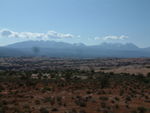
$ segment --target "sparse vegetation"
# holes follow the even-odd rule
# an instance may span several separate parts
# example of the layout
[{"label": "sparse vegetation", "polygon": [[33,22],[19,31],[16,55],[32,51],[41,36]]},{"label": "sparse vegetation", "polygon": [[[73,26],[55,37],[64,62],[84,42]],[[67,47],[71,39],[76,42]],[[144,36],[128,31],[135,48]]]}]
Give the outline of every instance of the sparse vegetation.
[{"label": "sparse vegetation", "polygon": [[[52,112],[61,113],[120,113],[124,110],[128,113],[146,113],[150,112],[150,101],[149,103],[150,95],[149,97],[150,89],[150,79],[149,75],[145,76],[142,74],[133,74],[121,73],[115,74],[117,73],[108,72],[94,71],[94,67],[92,70],[86,70],[72,69],[69,67],[62,69],[55,69],[40,69],[30,70],[26,69],[17,71],[18,70],[4,70],[0,71],[0,113],[54,113]],[[133,104],[136,103],[136,105]]]}]

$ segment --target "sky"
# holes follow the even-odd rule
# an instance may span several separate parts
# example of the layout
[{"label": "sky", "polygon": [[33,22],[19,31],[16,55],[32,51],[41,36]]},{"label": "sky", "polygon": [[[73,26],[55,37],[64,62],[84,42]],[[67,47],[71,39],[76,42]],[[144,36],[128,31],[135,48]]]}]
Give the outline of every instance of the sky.
[{"label": "sky", "polygon": [[150,0],[0,0],[0,46],[2,46],[17,42],[29,40],[48,40],[61,41],[71,43],[83,43],[89,45],[95,45],[100,44],[104,42],[113,43],[133,43],[141,47],[146,47],[150,46]]}]

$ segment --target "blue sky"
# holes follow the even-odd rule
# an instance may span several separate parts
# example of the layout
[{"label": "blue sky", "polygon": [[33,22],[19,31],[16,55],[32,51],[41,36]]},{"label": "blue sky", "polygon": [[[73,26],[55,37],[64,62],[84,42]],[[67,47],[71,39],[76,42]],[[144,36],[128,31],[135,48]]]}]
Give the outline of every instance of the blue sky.
[{"label": "blue sky", "polygon": [[130,42],[135,44],[141,47],[145,47],[150,46],[150,0],[0,0],[0,46],[6,45],[11,43],[28,40],[52,40],[68,42],[73,43],[84,43],[90,45],[99,44],[103,42],[110,42],[114,43],[115,42],[126,43]]}]

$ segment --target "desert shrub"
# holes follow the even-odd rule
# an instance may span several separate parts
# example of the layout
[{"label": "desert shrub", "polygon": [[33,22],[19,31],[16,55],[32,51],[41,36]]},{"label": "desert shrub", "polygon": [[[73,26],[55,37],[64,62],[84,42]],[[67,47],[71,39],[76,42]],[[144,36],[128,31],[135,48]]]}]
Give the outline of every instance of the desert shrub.
[{"label": "desert shrub", "polygon": [[21,112],[18,107],[13,107],[13,109],[14,113],[20,113]]},{"label": "desert shrub", "polygon": [[84,110],[80,110],[79,113],[86,113],[86,111]]},{"label": "desert shrub", "polygon": [[8,103],[8,101],[4,100],[1,101],[3,105],[7,105]]},{"label": "desert shrub", "polygon": [[28,104],[26,104],[22,107],[26,110],[24,111],[29,113],[30,111],[31,113],[30,106]]},{"label": "desert shrub", "polygon": [[57,97],[56,99],[58,104],[61,105],[62,105],[62,97]]},{"label": "desert shrub", "polygon": [[55,99],[59,102],[62,101],[62,97],[58,97]]},{"label": "desert shrub", "polygon": [[109,98],[104,96],[103,97],[99,97],[99,99],[103,101],[107,101]]},{"label": "desert shrub", "polygon": [[121,100],[117,97],[113,98],[117,101]]},{"label": "desert shrub", "polygon": [[120,91],[120,96],[123,96],[124,92],[124,90],[122,88]]},{"label": "desert shrub", "polygon": [[138,113],[144,113],[148,110],[144,107],[139,107],[136,109],[140,112]]},{"label": "desert shrub", "polygon": [[49,113],[49,111],[45,108],[40,108],[40,113]]},{"label": "desert shrub", "polygon": [[55,112],[59,110],[56,108],[52,108],[51,112],[52,110],[54,112],[55,110]]},{"label": "desert shrub", "polygon": [[78,113],[75,109],[71,109],[71,110],[64,112],[67,113]]},{"label": "desert shrub", "polygon": [[52,98],[50,97],[45,97],[43,100],[44,103],[47,103],[50,102],[48,103],[52,102]]},{"label": "desert shrub", "polygon": [[103,90],[103,88],[108,88],[110,86],[109,77],[105,75],[106,76],[103,76],[99,78],[100,86]]},{"label": "desert shrub", "polygon": [[101,105],[102,108],[106,108],[106,103],[102,102]]},{"label": "desert shrub", "polygon": [[147,77],[150,77],[150,71],[148,74],[147,72]]},{"label": "desert shrub", "polygon": [[149,99],[149,98],[146,94],[145,99]]},{"label": "desert shrub", "polygon": [[137,78],[139,81],[139,82],[144,83],[148,83],[149,82],[149,78],[148,80],[147,77],[146,78],[143,74],[139,74],[138,73]]},{"label": "desert shrub", "polygon": [[131,101],[131,97],[129,96],[127,96],[126,99],[127,103],[129,101]]},{"label": "desert shrub", "polygon": [[138,111],[135,110],[131,111],[131,113],[138,113],[136,112]]},{"label": "desert shrub", "polygon": [[106,110],[104,110],[103,113],[110,113]]},{"label": "desert shrub", "polygon": [[52,89],[48,87],[45,87],[41,89],[41,92],[44,93],[48,91],[51,91]]},{"label": "desert shrub", "polygon": [[109,90],[109,94],[112,94],[111,90],[110,92]]},{"label": "desert shrub", "polygon": [[130,108],[128,104],[126,104],[126,108],[130,109],[128,108]]},{"label": "desert shrub", "polygon": [[87,104],[85,100],[81,99],[76,99],[78,100],[75,100],[76,105],[80,106],[81,107],[86,107]]},{"label": "desert shrub", "polygon": [[1,92],[6,89],[4,87],[0,85],[0,92]]},{"label": "desert shrub", "polygon": [[25,82],[26,86],[35,86],[37,83],[37,81],[29,79],[26,79]]},{"label": "desert shrub", "polygon": [[118,109],[119,107],[118,103],[117,105],[116,103],[115,108]]},{"label": "desert shrub", "polygon": [[5,110],[3,106],[0,106],[0,113],[5,113]]},{"label": "desert shrub", "polygon": [[4,94],[0,94],[0,97],[4,96],[2,95]]},{"label": "desert shrub", "polygon": [[39,100],[35,100],[35,104],[38,105],[40,105],[40,101]]},{"label": "desert shrub", "polygon": [[26,104],[22,107],[25,109],[30,109],[30,106],[27,104]]},{"label": "desert shrub", "polygon": [[88,94],[89,94],[93,93],[90,91],[85,92]]},{"label": "desert shrub", "polygon": [[114,104],[116,102],[114,100],[110,100],[112,101],[110,102]]}]

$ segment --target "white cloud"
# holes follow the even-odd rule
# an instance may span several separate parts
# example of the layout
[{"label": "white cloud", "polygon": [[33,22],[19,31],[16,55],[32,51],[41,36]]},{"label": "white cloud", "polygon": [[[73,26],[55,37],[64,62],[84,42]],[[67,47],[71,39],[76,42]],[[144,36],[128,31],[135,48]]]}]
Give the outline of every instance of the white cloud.
[{"label": "white cloud", "polygon": [[108,35],[110,36],[100,37],[95,37],[95,40],[123,40],[128,38],[129,37],[124,35],[118,36],[114,36]]},{"label": "white cloud", "polygon": [[0,35],[1,37],[16,38],[28,39],[35,40],[43,40],[56,39],[71,38],[75,37],[73,36],[75,35],[69,34],[60,33],[53,31],[49,31],[46,33],[40,33],[26,32],[15,32],[8,29],[4,29],[0,30]]}]

